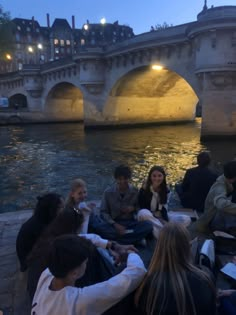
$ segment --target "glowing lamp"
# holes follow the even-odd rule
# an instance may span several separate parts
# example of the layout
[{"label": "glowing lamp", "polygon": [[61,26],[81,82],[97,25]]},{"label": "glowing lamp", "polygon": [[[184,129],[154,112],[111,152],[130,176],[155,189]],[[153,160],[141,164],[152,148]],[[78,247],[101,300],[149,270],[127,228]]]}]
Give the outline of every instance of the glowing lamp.
[{"label": "glowing lamp", "polygon": [[104,18],[103,17],[100,21],[100,23],[104,25],[106,23],[106,19]]},{"label": "glowing lamp", "polygon": [[163,69],[163,66],[159,65],[152,65],[152,69],[158,71],[159,71]]}]

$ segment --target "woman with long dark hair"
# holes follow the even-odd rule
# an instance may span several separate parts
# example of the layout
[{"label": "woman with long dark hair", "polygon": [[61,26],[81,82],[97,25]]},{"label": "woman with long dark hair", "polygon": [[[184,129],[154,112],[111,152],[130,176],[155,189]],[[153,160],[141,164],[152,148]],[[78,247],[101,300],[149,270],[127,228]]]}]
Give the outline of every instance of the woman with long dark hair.
[{"label": "woman with long dark hair", "polygon": [[212,315],[216,315],[216,294],[214,285],[206,273],[194,266],[191,260],[190,238],[187,229],[182,225],[175,223],[168,223],[161,229],[159,237],[147,274],[137,292],[136,291],[135,303],[141,314],[150,315],[203,315],[203,314]]},{"label": "woman with long dark hair", "polygon": [[22,272],[27,270],[27,265],[26,258],[30,253],[34,245],[39,238],[42,233],[45,229],[55,218],[58,214],[64,207],[64,202],[62,196],[58,194],[54,193],[48,193],[44,195],[37,197],[37,203],[33,214],[31,218],[26,221],[21,227],[18,234],[16,242],[16,250],[20,263],[20,269]]},{"label": "woman with long dark hair", "polygon": [[140,189],[138,198],[139,204],[138,221],[150,221],[153,225],[153,235],[157,239],[161,229],[166,222],[171,221],[176,221],[181,223],[187,226],[192,221],[188,216],[184,215],[177,214],[172,212],[168,212],[168,196],[169,190],[166,181],[166,174],[164,168],[160,166],[153,166],[150,170],[146,181],[141,189]]}]

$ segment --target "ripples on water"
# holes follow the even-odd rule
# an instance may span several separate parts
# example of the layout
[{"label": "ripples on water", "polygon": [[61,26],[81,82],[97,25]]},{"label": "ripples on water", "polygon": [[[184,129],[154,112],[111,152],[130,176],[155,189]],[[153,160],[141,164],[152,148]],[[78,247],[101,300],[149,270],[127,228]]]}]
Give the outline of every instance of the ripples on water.
[{"label": "ripples on water", "polygon": [[222,162],[234,158],[236,151],[232,142],[215,142],[200,143],[200,120],[193,124],[173,126],[157,126],[112,130],[96,130],[84,132],[82,124],[61,124],[0,127],[0,212],[11,211],[33,207],[35,203],[36,196],[48,191],[57,191],[64,196],[68,193],[70,182],[75,178],[81,177],[88,183],[89,199],[100,199],[103,191],[113,181],[112,174],[114,167],[121,163],[128,163],[133,168],[133,180],[137,187],[141,184],[151,166],[158,164],[164,166],[168,174],[168,183],[173,184],[181,178],[187,168],[195,165],[196,155],[202,150],[209,149],[214,159],[213,163],[218,168]]}]

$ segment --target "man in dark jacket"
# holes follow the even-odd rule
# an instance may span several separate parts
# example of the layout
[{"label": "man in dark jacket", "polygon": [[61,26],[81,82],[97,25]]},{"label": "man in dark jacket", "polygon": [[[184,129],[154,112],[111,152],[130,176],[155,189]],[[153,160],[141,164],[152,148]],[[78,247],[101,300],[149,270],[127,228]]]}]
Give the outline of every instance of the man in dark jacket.
[{"label": "man in dark jacket", "polygon": [[188,208],[192,208],[200,212],[204,212],[204,206],[205,200],[210,189],[213,184],[216,180],[217,176],[214,172],[209,169],[209,165],[211,161],[210,156],[208,152],[201,152],[197,157],[198,166],[187,170],[185,175],[181,186],[181,190],[177,191],[179,195],[183,207]]}]

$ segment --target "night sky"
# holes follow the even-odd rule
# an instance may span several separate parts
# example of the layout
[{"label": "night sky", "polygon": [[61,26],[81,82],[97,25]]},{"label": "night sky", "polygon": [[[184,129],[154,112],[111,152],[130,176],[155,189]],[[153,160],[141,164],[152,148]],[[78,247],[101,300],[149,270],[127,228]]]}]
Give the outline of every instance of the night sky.
[{"label": "night sky", "polygon": [[[4,9],[10,12],[12,18],[16,17],[23,18],[32,18],[33,15],[41,26],[46,26],[46,13],[50,13],[51,24],[55,18],[66,18],[71,24],[71,16],[75,14],[76,26],[79,29],[88,19],[90,23],[98,23],[103,16],[108,22],[112,23],[118,20],[120,24],[125,24],[131,26],[136,34],[142,33],[150,30],[151,25],[161,24],[165,22],[176,25],[196,20],[196,16],[202,10],[205,0],[119,0],[59,0],[2,0],[0,2]],[[212,5],[216,6],[227,5],[236,5],[236,0],[208,0],[208,8]]]}]

